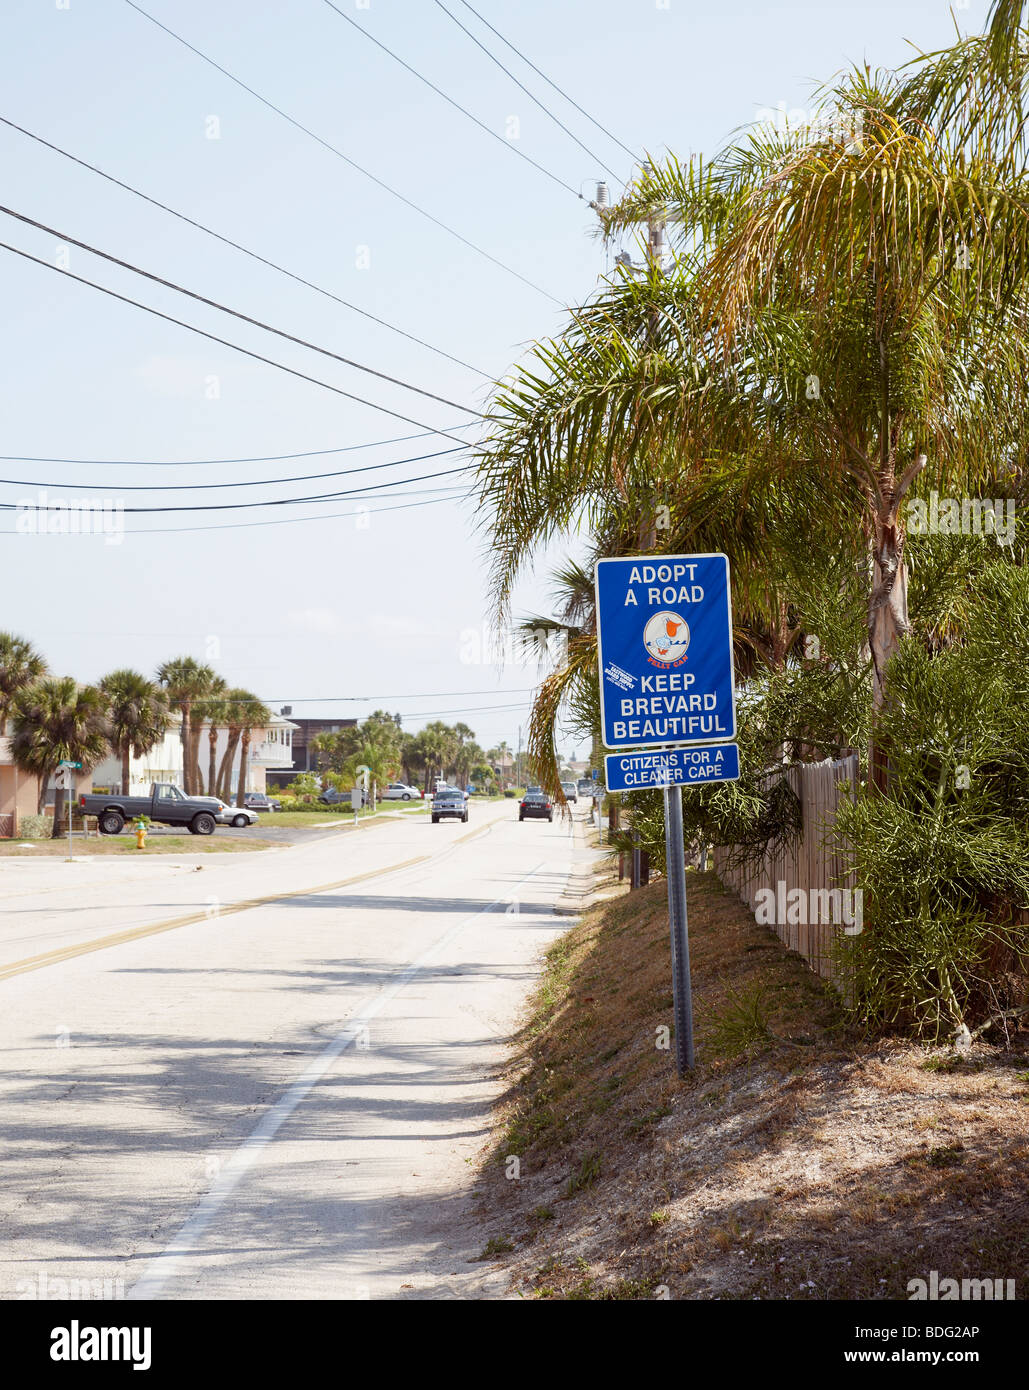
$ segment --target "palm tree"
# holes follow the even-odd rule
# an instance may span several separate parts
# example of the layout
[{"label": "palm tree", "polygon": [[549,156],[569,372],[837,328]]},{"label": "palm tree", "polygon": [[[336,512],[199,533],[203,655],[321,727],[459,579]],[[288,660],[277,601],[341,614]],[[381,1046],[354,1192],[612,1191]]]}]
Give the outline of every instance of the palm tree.
[{"label": "palm tree", "polygon": [[350,757],[347,764],[347,770],[352,776],[356,776],[359,768],[366,768],[372,785],[371,804],[374,809],[377,801],[377,788],[380,783],[388,783],[399,769],[399,760],[394,749],[382,740],[370,739],[363,743]]},{"label": "palm tree", "polygon": [[244,806],[250,744],[253,731],[267,725],[273,716],[269,708],[262,703],[257,697],[242,691],[244,698],[239,701],[243,712],[240,728],[240,763],[236,804],[240,807]]},{"label": "palm tree", "polygon": [[224,693],[223,723],[226,730],[226,744],[218,769],[216,795],[225,802],[232,802],[231,774],[234,761],[241,737],[243,727],[249,715],[249,707],[252,697],[248,691],[240,688],[231,688]]},{"label": "palm tree", "polygon": [[199,790],[203,788],[203,780],[199,766],[199,741],[201,728],[205,722],[208,726],[208,761],[207,794],[216,796],[216,747],[219,728],[225,724],[228,711],[227,690],[226,682],[220,676],[215,676],[195,706],[193,714],[197,732],[197,763],[195,767],[196,784]]},{"label": "palm tree", "polygon": [[46,661],[31,645],[28,641],[8,632],[0,632],[0,736],[7,733],[7,722],[14,698],[21,689],[42,677],[47,671]]},{"label": "palm tree", "polygon": [[[78,762],[87,773],[108,754],[110,746],[110,728],[107,717],[107,698],[98,688],[78,685],[72,677],[46,677],[21,690],[15,699],[12,711],[12,753],[17,766],[40,779],[38,809],[42,812],[49,780],[62,761]],[[65,797],[64,789],[57,789],[52,837],[60,837]]]},{"label": "palm tree", "polygon": [[[646,172],[606,221],[614,231],[660,215],[678,230],[674,271],[617,283],[576,316],[563,340],[545,345],[495,396],[489,436],[480,453],[482,492],[489,511],[498,606],[506,605],[517,570],[566,526],[583,521],[597,533],[612,516],[637,520],[637,548],[666,547],[652,517],[661,502],[683,515],[694,492],[732,482],[745,507],[689,518],[710,542],[692,548],[725,550],[763,629],[781,655],[789,634],[782,590],[769,571],[759,508],[769,489],[794,500],[815,482],[838,540],[852,553],[867,551],[866,610],[873,707],[883,699],[885,666],[909,631],[902,506],[919,475],[966,492],[1010,458],[1025,432],[1029,359],[1029,221],[1024,214],[1025,183],[982,142],[970,151],[945,130],[932,131],[905,111],[908,89],[894,78],[851,76],[831,91],[839,119],[816,139],[756,133],[709,165],[671,160]],[[884,766],[874,739],[870,754],[877,782]]]},{"label": "palm tree", "polygon": [[130,760],[132,756],[142,757],[162,740],[171,722],[171,717],[166,697],[161,688],[145,676],[131,669],[119,669],[102,678],[98,685],[106,699],[111,745],[120,756],[122,792],[128,796],[130,789]]},{"label": "palm tree", "polygon": [[199,790],[195,774],[196,758],[196,737],[193,726],[193,706],[210,688],[212,682],[217,679],[213,670],[189,656],[179,656],[164,663],[158,668],[157,679],[167,692],[170,703],[182,713],[181,734],[183,750],[184,788],[188,794],[197,794]]}]

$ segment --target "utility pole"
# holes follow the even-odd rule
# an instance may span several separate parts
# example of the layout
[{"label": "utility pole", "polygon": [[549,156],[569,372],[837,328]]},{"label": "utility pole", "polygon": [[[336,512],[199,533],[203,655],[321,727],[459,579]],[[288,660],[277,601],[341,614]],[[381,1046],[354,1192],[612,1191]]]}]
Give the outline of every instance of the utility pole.
[{"label": "utility pole", "polygon": [[[651,209],[647,223],[647,263],[648,273],[664,274],[666,220],[663,209]],[[657,549],[657,518],[652,497],[651,513],[642,515],[639,535],[641,548],[649,552]],[[648,335],[652,344],[656,342],[659,322],[657,309],[651,310],[648,320]],[[642,166],[645,175],[650,173],[650,165]]]}]

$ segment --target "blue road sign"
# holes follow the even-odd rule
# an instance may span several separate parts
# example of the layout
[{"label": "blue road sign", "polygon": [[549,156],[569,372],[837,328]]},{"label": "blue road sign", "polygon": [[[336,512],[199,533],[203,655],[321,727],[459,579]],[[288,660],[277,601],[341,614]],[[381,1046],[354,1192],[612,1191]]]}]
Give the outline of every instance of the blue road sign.
[{"label": "blue road sign", "polygon": [[666,748],[615,753],[605,756],[606,783],[609,793],[662,788],[668,786],[697,786],[715,782],[734,781],[739,779],[739,752],[736,744],[717,744],[702,747]]},{"label": "blue road sign", "polygon": [[611,748],[668,744],[699,744],[733,740],[736,734],[729,565],[724,553],[603,559],[595,563],[601,707],[604,743]]}]

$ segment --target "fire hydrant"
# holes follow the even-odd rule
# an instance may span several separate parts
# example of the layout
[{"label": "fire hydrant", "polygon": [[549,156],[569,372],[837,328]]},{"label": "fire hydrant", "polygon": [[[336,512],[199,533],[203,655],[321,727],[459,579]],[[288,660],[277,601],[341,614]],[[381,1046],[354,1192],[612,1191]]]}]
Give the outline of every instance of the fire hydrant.
[{"label": "fire hydrant", "polygon": [[136,822],[136,849],[142,849],[146,848],[147,832],[146,822],[141,819]]}]

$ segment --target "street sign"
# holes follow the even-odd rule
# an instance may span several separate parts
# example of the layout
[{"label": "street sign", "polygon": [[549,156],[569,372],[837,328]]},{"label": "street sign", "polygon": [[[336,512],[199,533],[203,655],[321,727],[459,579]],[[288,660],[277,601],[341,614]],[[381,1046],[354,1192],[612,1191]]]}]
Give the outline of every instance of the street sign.
[{"label": "street sign", "polygon": [[57,789],[62,790],[66,790],[70,788],[72,784],[70,765],[60,764],[55,775],[55,784]]},{"label": "street sign", "polygon": [[59,764],[60,768],[76,769],[81,770],[82,765],[79,761],[62,760]]},{"label": "street sign", "polygon": [[597,560],[595,574],[599,680],[603,741],[611,749],[647,749],[638,753],[605,755],[608,791],[658,787],[663,790],[676,1064],[680,1076],[695,1066],[681,786],[739,777],[734,684],[729,563],[724,553],[665,556],[643,556]]},{"label": "street sign", "polygon": [[739,780],[739,752],[736,744],[717,744],[703,747],[665,748],[650,750],[637,750],[607,755],[604,760],[608,792],[618,792],[663,788],[678,785],[689,786]]},{"label": "street sign", "polygon": [[608,747],[700,744],[732,740],[737,736],[733,674],[731,609],[728,558],[721,553],[600,559],[596,564],[596,596],[603,740]]}]

